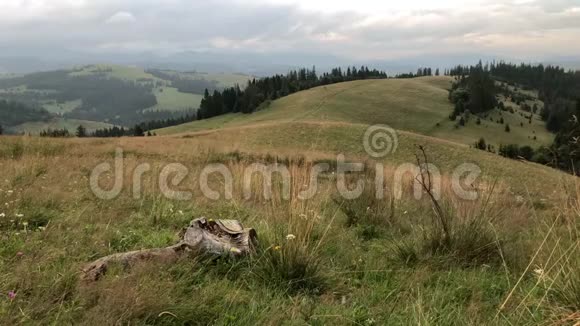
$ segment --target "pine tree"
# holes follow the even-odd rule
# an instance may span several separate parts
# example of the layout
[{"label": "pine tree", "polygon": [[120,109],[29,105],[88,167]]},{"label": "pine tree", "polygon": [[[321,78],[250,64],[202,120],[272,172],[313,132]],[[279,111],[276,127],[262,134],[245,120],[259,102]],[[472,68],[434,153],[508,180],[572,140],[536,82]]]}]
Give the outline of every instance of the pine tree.
[{"label": "pine tree", "polygon": [[0,126],[0,135],[4,134],[3,133],[3,128],[1,124]]},{"label": "pine tree", "polygon": [[82,125],[79,125],[77,128],[76,132],[76,136],[80,138],[88,137],[87,136],[87,132],[86,128]]},{"label": "pine tree", "polygon": [[141,126],[140,125],[136,125],[134,129],[134,131],[133,135],[137,137],[143,137],[145,135],[143,130]]},{"label": "pine tree", "polygon": [[480,138],[478,142],[476,142],[475,146],[476,148],[481,150],[485,150],[487,149],[487,145],[485,140],[483,139],[485,138]]},{"label": "pine tree", "polygon": [[510,124],[506,124],[505,128],[505,132],[508,132],[508,134],[511,130],[510,126],[508,125]]}]

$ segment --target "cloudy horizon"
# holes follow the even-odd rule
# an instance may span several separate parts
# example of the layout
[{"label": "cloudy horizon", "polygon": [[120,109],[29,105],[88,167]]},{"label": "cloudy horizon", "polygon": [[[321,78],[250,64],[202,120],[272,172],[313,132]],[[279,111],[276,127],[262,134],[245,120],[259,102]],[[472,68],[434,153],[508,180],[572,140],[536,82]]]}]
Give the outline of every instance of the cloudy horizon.
[{"label": "cloudy horizon", "polygon": [[185,52],[256,53],[263,55],[275,55],[279,53],[299,53],[311,56],[326,56],[356,61],[398,60],[418,56],[440,57],[469,54],[484,57],[500,57],[526,61],[539,61],[554,58],[577,58],[580,50],[580,0],[541,1],[519,0],[510,1],[492,0],[447,0],[435,2],[422,0],[412,0],[394,4],[371,0],[350,1],[260,0],[211,0],[200,2],[181,0],[154,1],[150,0],[91,1],[87,0],[0,0],[3,9],[0,13],[0,49],[4,55],[35,56],[45,54],[85,53],[89,55],[122,55],[148,53],[163,57]]}]

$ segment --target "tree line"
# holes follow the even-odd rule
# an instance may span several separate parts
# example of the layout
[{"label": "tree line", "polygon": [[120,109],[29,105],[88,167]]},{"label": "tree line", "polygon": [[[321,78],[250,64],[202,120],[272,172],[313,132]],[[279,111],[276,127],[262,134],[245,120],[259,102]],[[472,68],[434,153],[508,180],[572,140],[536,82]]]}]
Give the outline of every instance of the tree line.
[{"label": "tree line", "polygon": [[1,124],[5,127],[15,126],[26,122],[39,121],[45,121],[51,118],[51,114],[44,109],[39,107],[33,107],[19,102],[3,100],[0,100],[0,120]]},{"label": "tree line", "polygon": [[179,125],[194,121],[195,121],[197,116],[195,112],[192,111],[180,117],[157,120],[153,120],[140,123],[131,128],[127,128],[114,126],[114,127],[98,129],[91,133],[90,136],[100,138],[113,137],[134,136],[138,137],[147,135],[148,136],[155,136],[154,130]]},{"label": "tree line", "polygon": [[315,87],[348,81],[371,79],[379,79],[388,78],[387,72],[371,69],[365,66],[359,67],[349,67],[345,70],[341,68],[335,68],[318,76],[315,66],[311,69],[305,68],[291,71],[285,75],[278,74],[274,76],[250,80],[243,90],[239,85],[221,90],[210,91],[206,89],[198,111],[197,119],[202,120],[229,113],[252,113],[266,106],[269,102],[288,95]]}]

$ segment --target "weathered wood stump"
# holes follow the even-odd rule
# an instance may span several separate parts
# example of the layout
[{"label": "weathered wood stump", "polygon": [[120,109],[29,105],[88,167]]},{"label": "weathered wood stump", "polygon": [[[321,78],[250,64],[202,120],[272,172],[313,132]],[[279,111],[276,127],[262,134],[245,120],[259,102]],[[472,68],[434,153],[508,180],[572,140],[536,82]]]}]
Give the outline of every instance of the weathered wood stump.
[{"label": "weathered wood stump", "polygon": [[167,263],[175,262],[178,258],[184,254],[195,256],[206,254],[238,256],[250,254],[254,251],[257,240],[257,235],[254,229],[244,227],[238,220],[215,220],[202,218],[191,221],[189,226],[181,232],[181,242],[166,248],[157,248],[114,254],[99,259],[89,264],[82,270],[83,274],[82,279],[86,281],[96,281],[106,273],[110,264],[117,263],[127,267],[143,261],[152,260]]}]

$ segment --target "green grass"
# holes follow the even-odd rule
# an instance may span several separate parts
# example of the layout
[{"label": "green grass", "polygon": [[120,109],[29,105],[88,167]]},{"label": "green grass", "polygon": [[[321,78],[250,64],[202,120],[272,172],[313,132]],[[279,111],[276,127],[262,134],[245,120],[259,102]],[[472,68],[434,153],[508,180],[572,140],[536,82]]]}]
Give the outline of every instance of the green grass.
[{"label": "green grass", "polygon": [[209,81],[216,81],[218,87],[222,88],[231,87],[238,85],[243,88],[247,83],[250,79],[255,78],[244,74],[232,73],[215,73],[193,72],[181,72],[170,70],[163,70],[164,73],[170,74],[185,79],[189,79],[196,80],[203,79]]},{"label": "green grass", "polygon": [[[426,146],[429,158],[443,173],[450,173],[461,163],[473,163],[481,168],[483,178],[490,183],[499,180],[508,184],[512,192],[525,197],[530,192],[546,200],[551,194],[546,192],[545,188],[557,188],[565,180],[569,181],[569,177],[566,173],[541,165],[510,160],[497,155],[441,139],[405,132],[398,132],[398,151],[387,156],[383,161],[387,164],[395,166],[416,161],[417,145]],[[282,150],[291,153],[324,153],[333,157],[339,154],[356,157],[368,157],[362,144],[363,137],[367,126],[360,124],[321,123],[313,122],[284,122],[282,123],[266,124],[236,128],[217,129],[212,131],[183,136],[198,141],[219,144],[227,144],[244,149],[258,149],[264,152]]]},{"label": "green grass", "polygon": [[109,128],[114,126],[112,124],[83,120],[70,119],[60,118],[56,118],[46,122],[32,122],[26,123],[16,126],[9,128],[9,131],[13,133],[24,133],[28,134],[37,135],[42,131],[48,129],[67,129],[73,134],[78,126],[82,125],[89,131],[93,131],[97,129]]},{"label": "green grass", "polygon": [[[437,138],[428,133],[443,110],[450,109],[444,88],[447,82],[443,77],[417,80],[359,82],[372,90],[365,94],[355,83],[310,90],[272,103],[271,107],[252,115],[230,115],[162,130],[170,136],[114,139],[43,139],[32,137],[0,137],[0,205],[0,242],[0,324],[284,325],[574,325],[578,318],[578,247],[580,196],[577,178],[543,166],[519,162],[468,147],[460,141]],[[370,191],[354,202],[337,200],[336,179],[331,173],[321,175],[318,195],[307,201],[278,199],[281,187],[274,187],[274,201],[244,200],[238,190],[245,167],[256,162],[303,162],[291,166],[294,188],[309,183],[308,162],[332,161],[341,152],[350,160],[373,164],[363,150],[362,141],[367,125],[386,120],[400,130],[398,151],[384,158],[387,196],[392,197],[390,177],[400,163],[415,163],[416,145],[425,145],[430,160],[447,177],[462,162],[476,163],[483,171],[479,184],[480,198],[473,202],[460,200],[446,189],[440,202],[451,230],[449,242],[441,238],[441,228],[429,199],[415,200],[409,192],[398,200],[377,200]],[[108,254],[174,244],[190,219],[201,217],[239,220],[258,231],[259,245],[255,255],[238,259],[182,259],[169,266],[151,262],[129,269],[114,265],[98,283],[81,283],[78,271],[88,262]],[[133,182],[125,182],[120,196],[112,200],[98,200],[90,190],[88,176],[97,163],[110,162],[117,147],[125,149],[125,177],[128,181],[137,164],[148,163],[153,169],[143,177],[144,193],[138,201],[132,197]],[[211,201],[198,194],[198,173],[209,163],[224,163],[234,173],[234,199]],[[191,170],[178,188],[195,191],[192,201],[164,199],[157,187],[161,168],[177,161]],[[368,187],[373,186],[374,176],[370,173],[361,176]],[[223,181],[217,178],[214,190],[223,189]],[[100,180],[110,185],[112,173]],[[10,301],[7,291],[15,291],[16,297]],[[396,112],[379,109],[387,105]],[[489,191],[497,180],[496,192]],[[418,119],[420,113],[430,119]]]},{"label": "green grass", "polygon": [[46,101],[43,105],[43,108],[47,110],[49,112],[61,115],[65,113],[69,113],[82,106],[82,100],[78,99],[79,100],[67,101],[63,103],[58,103],[57,101],[53,100]]},{"label": "green grass", "polygon": [[[358,81],[324,86],[297,93],[275,101],[267,109],[250,115],[232,114],[160,130],[158,134],[169,134],[191,132],[209,129],[247,126],[260,123],[271,123],[295,121],[328,121],[370,125],[377,124],[386,124],[396,129],[449,140],[463,144],[471,145],[483,136],[489,144],[515,144],[535,146],[546,145],[552,141],[553,135],[546,131],[541,122],[536,119],[532,125],[527,125],[527,120],[517,115],[508,114],[506,119],[511,124],[512,133],[505,133],[505,126],[484,122],[481,126],[476,125],[474,117],[465,127],[455,129],[455,123],[447,119],[453,108],[448,100],[448,90],[451,80],[447,77],[424,77],[412,79],[395,79]],[[519,127],[519,122],[525,122],[524,127]],[[533,140],[533,135],[537,136],[537,140]]]},{"label": "green grass", "polygon": [[114,78],[133,81],[144,80],[164,82],[163,80],[145,72],[144,69],[137,67],[116,65],[102,64],[98,64],[94,65],[90,65],[81,67],[79,71],[75,71],[70,73],[71,76],[84,76],[103,73],[109,77]]},{"label": "green grass", "polygon": [[[211,159],[211,154],[193,150],[198,139],[161,137],[113,139],[42,139],[31,137],[0,137],[0,163],[3,173],[0,184],[0,212],[0,325],[22,324],[269,325],[295,324],[300,325],[513,325],[575,324],[562,322],[576,312],[578,301],[575,295],[577,264],[578,211],[567,207],[576,197],[563,198],[557,209],[536,211],[526,204],[518,204],[508,192],[497,194],[482,208],[485,198],[473,204],[449,201],[458,223],[454,227],[454,243],[445,250],[428,250],[432,239],[423,235],[433,228],[433,210],[428,202],[406,198],[389,205],[368,197],[357,203],[342,206],[325,195],[334,193],[331,179],[321,182],[321,196],[306,202],[263,202],[240,200],[205,201],[201,197],[191,201],[176,201],[163,198],[154,188],[158,176],[152,174],[144,180],[147,189],[141,200],[132,199],[131,183],[124,185],[121,197],[106,201],[96,199],[89,189],[87,176],[95,165],[110,158],[116,147],[122,145],[129,154],[124,165],[131,172],[136,163],[151,163],[155,172],[164,166],[169,157],[195,169]],[[169,265],[150,262],[128,269],[114,265],[98,283],[81,282],[79,272],[84,264],[107,254],[174,244],[182,228],[192,219],[201,216],[212,218],[235,218],[256,229],[260,240],[258,251],[254,256],[237,259],[183,259]],[[486,237],[475,237],[463,223],[476,216],[485,216]],[[185,181],[188,188],[199,181],[192,177]],[[546,278],[540,278],[535,270],[545,269]],[[14,299],[8,299],[8,291],[15,291]],[[545,191],[558,190],[547,183]],[[293,240],[286,239],[289,232],[297,237]],[[389,216],[388,223],[382,223],[380,218]],[[380,225],[377,230],[362,227]],[[482,247],[495,249],[482,253]],[[294,145],[307,139],[305,134]]]},{"label": "green grass", "polygon": [[199,79],[204,79],[210,81],[217,81],[219,87],[232,87],[239,84],[243,88],[252,77],[244,74],[228,73],[193,73],[194,78]]},{"label": "green grass", "polygon": [[151,108],[147,109],[147,111],[180,111],[188,109],[194,109],[198,108],[204,95],[197,94],[183,93],[179,92],[176,88],[168,87],[163,87],[159,88],[154,88],[154,95],[156,96],[158,104]]}]

